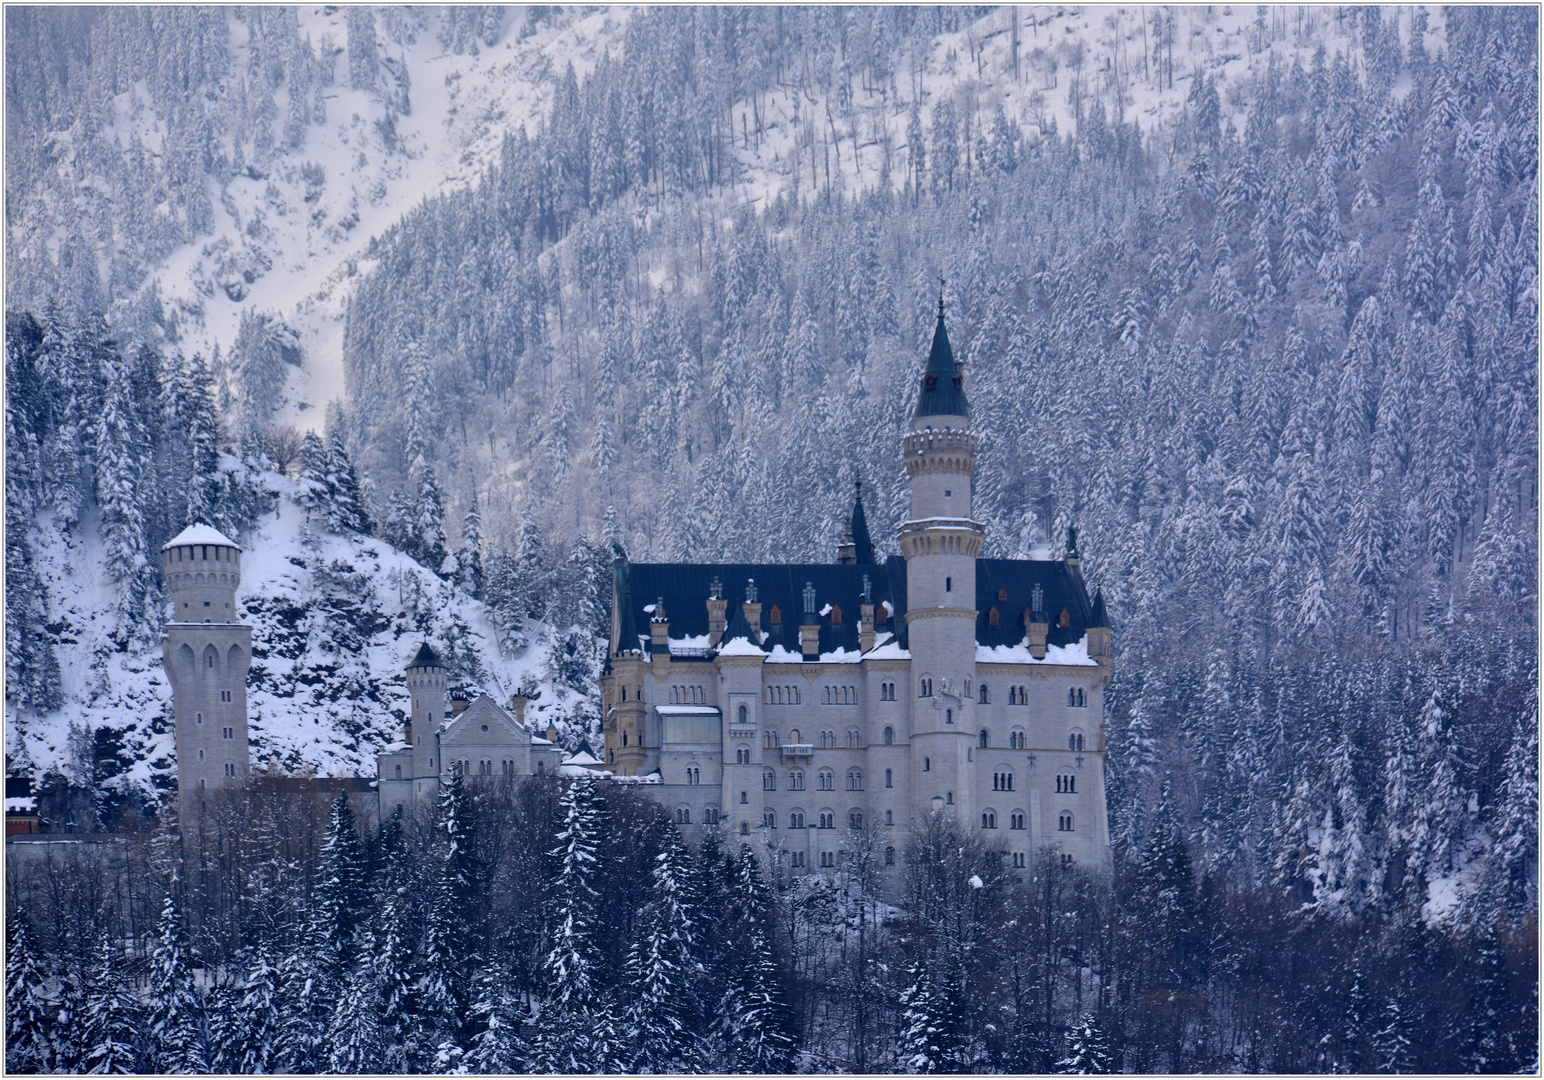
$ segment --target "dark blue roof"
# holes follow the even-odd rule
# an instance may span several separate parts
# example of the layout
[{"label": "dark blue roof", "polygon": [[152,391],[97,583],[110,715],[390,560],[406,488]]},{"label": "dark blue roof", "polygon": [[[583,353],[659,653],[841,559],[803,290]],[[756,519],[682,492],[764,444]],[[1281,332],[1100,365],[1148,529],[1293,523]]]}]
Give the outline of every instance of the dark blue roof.
[{"label": "dark blue roof", "polygon": [[927,364],[922,376],[914,418],[934,415],[969,416],[969,407],[963,385],[963,375],[960,365],[956,364],[946,331],[943,311],[941,305]]},{"label": "dark blue roof", "polygon": [[[761,628],[768,633],[765,649],[780,644],[788,651],[798,652],[805,583],[815,587],[817,610],[830,605],[841,610],[842,623],[833,625],[831,612],[819,618],[821,652],[857,649],[864,576],[870,579],[872,603],[889,602],[898,616],[906,612],[906,572],[904,559],[896,554],[882,564],[632,564],[615,579],[630,586],[630,598],[618,607],[619,629],[630,629],[634,641],[650,619],[643,606],[663,599],[672,639],[708,634],[707,602],[715,576],[722,582],[731,624],[745,596],[747,579],[754,579],[762,609]],[[1080,641],[1093,616],[1088,594],[1078,569],[1062,561],[979,559],[977,563],[977,642],[985,646],[1016,645],[1025,640],[1025,620],[1036,584],[1042,591],[1042,607],[1049,625],[1047,643],[1062,646]],[[905,642],[904,619],[879,624],[878,630],[899,632]],[[1070,626],[1058,626],[1061,610],[1068,611]],[[997,610],[997,625],[992,625],[992,609]]]}]

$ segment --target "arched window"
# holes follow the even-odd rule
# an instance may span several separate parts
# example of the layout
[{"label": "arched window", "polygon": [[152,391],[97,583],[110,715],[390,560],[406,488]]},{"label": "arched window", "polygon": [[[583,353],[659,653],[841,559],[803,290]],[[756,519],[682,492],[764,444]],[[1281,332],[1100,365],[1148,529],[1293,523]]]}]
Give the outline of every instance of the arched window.
[{"label": "arched window", "polygon": [[984,683],[980,683],[978,689],[978,704],[990,704],[990,695],[988,685]]},{"label": "arched window", "polygon": [[739,704],[737,711],[737,721],[742,726],[748,724],[748,707],[744,704]]},{"label": "arched window", "polygon": [[740,793],[740,797],[739,801],[741,805],[748,805],[748,792],[742,790]]},{"label": "arched window", "polygon": [[1061,628],[1070,628],[1070,611],[1064,607],[1061,612],[1058,619],[1058,626]]},{"label": "arched window", "polygon": [[946,711],[946,724],[952,725],[953,721],[952,708],[944,710]]},{"label": "arched window", "polygon": [[789,817],[789,828],[794,829],[801,829],[805,827],[803,811],[795,810],[790,812]]},{"label": "arched window", "polygon": [[881,685],[881,700],[892,701],[896,700],[895,693],[895,684],[890,681],[884,681]]},{"label": "arched window", "polygon": [[1068,811],[1063,811],[1059,814],[1058,821],[1058,831],[1069,832],[1074,831],[1073,824],[1073,815]]},{"label": "arched window", "polygon": [[982,813],[982,822],[981,827],[984,829],[996,829],[997,827],[995,811],[988,810]]},{"label": "arched window", "polygon": [[981,748],[987,748],[989,744],[989,732],[984,728],[978,732],[978,746]]},{"label": "arched window", "polygon": [[832,626],[843,625],[843,613],[841,608],[836,605],[832,605],[830,612],[830,622]]},{"label": "arched window", "polygon": [[821,731],[820,735],[821,745],[822,748],[835,748],[835,735],[834,731],[827,729]]},{"label": "arched window", "polygon": [[818,815],[818,828],[823,829],[830,829],[834,828],[834,814],[829,812],[823,812]]},{"label": "arched window", "polygon": [[1085,740],[1084,733],[1078,729],[1073,729],[1069,734],[1068,742],[1069,750],[1079,752],[1085,750]]},{"label": "arched window", "polygon": [[802,734],[800,730],[796,728],[790,731],[789,740],[791,744],[802,744]]},{"label": "arched window", "polygon": [[846,733],[846,744],[848,748],[861,748],[861,735],[859,731],[855,729],[849,729]]},{"label": "arched window", "polygon": [[895,864],[895,849],[892,845],[885,848],[885,865],[892,866]]},{"label": "arched window", "polygon": [[952,592],[952,577],[946,577],[945,583],[946,587],[945,589],[946,593]]},{"label": "arched window", "polygon": [[923,772],[930,772],[930,757],[924,757],[923,766]]},{"label": "arched window", "polygon": [[862,774],[861,770],[855,769],[849,769],[847,773],[847,790],[854,791],[859,791],[863,790]]},{"label": "arched window", "polygon": [[736,748],[736,764],[750,764],[750,751],[748,747],[741,747]]},{"label": "arched window", "polygon": [[1056,787],[1057,793],[1076,793],[1076,774],[1058,774],[1056,781]]},{"label": "arched window", "polygon": [[1014,777],[1012,771],[998,770],[993,774],[993,791],[1010,791],[1014,790]]},{"label": "arched window", "polygon": [[894,745],[894,730],[892,726],[887,726],[883,729],[882,736],[882,741],[884,745]]},{"label": "arched window", "polygon": [[893,811],[888,809],[885,812],[885,822],[886,826],[893,826]]},{"label": "arched window", "polygon": [[1014,729],[1009,736],[1009,747],[1012,749],[1024,749],[1026,746],[1026,735],[1021,729]]},{"label": "arched window", "polygon": [[768,615],[768,621],[770,626],[780,626],[782,623],[782,614],[779,606],[775,604],[770,608]]},{"label": "arched window", "polygon": [[1005,589],[999,589],[997,596],[998,602],[1005,602],[1008,598],[1008,591]]},{"label": "arched window", "polygon": [[1010,818],[1010,829],[1021,830],[1025,830],[1025,814],[1021,811],[1014,811]]},{"label": "arched window", "polygon": [[768,728],[764,733],[764,748],[771,749],[777,748],[780,745],[778,733],[775,729]]},{"label": "arched window", "polygon": [[919,697],[929,697],[933,696],[932,687],[932,680],[930,676],[923,676],[919,682]]},{"label": "arched window", "polygon": [[740,824],[740,835],[748,835],[749,831],[749,823],[743,820]]},{"label": "arched window", "polygon": [[765,810],[763,814],[762,826],[771,829],[776,829],[775,818],[775,812],[771,810]]},{"label": "arched window", "polygon": [[817,775],[817,789],[825,791],[834,790],[834,773],[827,769],[821,769]]},{"label": "arched window", "polygon": [[848,825],[850,829],[859,830],[863,828],[863,816],[861,811],[855,809],[850,811],[848,817]]},{"label": "arched window", "polygon": [[402,778],[401,771],[401,765],[397,765],[393,768],[395,769],[394,779],[400,780]]},{"label": "arched window", "polygon": [[994,605],[989,609],[988,616],[988,625],[992,627],[999,627],[1001,623],[1000,609]]},{"label": "arched window", "polygon": [[676,807],[676,824],[689,824],[691,815],[689,807]]},{"label": "arched window", "polygon": [[885,788],[893,788],[893,771],[890,769],[885,769]]},{"label": "arched window", "polygon": [[790,771],[788,775],[788,790],[805,790],[805,777],[802,770],[795,769]]}]

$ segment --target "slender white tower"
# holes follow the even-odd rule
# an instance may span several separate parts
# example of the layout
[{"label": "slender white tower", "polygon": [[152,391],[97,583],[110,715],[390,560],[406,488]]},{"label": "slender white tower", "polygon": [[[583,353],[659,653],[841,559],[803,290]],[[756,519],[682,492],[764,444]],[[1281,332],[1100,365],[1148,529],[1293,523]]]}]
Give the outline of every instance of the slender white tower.
[{"label": "slender white tower", "polygon": [[251,628],[237,621],[235,594],[240,581],[241,548],[209,525],[196,524],[186,529],[162,548],[165,576],[172,594],[173,612],[163,640],[163,664],[172,686],[180,816],[184,828],[202,811],[205,800],[213,790],[242,783],[249,777],[250,761],[247,722],[246,679],[251,660]]},{"label": "slender white tower", "polygon": [[905,462],[911,485],[911,517],[898,528],[899,547],[907,565],[906,615],[912,678],[911,764],[915,809],[925,813],[939,808],[971,821],[973,777],[970,749],[974,744],[973,691],[975,681],[976,565],[985,529],[971,518],[971,487],[980,443],[969,427],[969,408],[963,385],[963,365],[955,361],[949,344],[941,298],[938,320],[913,419],[913,430],[904,439]]}]

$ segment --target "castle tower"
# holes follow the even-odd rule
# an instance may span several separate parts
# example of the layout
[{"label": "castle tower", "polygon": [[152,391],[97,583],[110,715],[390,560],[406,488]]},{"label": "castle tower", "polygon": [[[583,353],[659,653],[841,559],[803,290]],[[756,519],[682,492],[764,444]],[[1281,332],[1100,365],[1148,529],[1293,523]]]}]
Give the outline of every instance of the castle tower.
[{"label": "castle tower", "polygon": [[969,408],[963,385],[963,367],[951,354],[941,298],[937,324],[913,419],[913,430],[904,439],[904,458],[911,485],[911,517],[899,526],[898,541],[907,569],[906,621],[911,663],[912,726],[911,751],[914,809],[926,812],[939,807],[971,821],[974,764],[972,760],[976,638],[976,565],[985,529],[971,518],[971,489],[979,442],[969,426]]},{"label": "castle tower", "polygon": [[411,698],[409,719],[404,734],[404,740],[411,747],[414,779],[413,794],[415,803],[422,805],[437,796],[441,764],[439,760],[438,728],[446,716],[447,672],[437,655],[427,643],[423,643],[406,670],[405,675]]},{"label": "castle tower", "polygon": [[605,710],[603,758],[607,767],[619,775],[636,776],[646,764],[644,735],[647,715],[644,688],[648,670],[637,624],[633,618],[629,563],[619,544],[615,546],[612,626],[616,635],[609,648],[608,669],[613,676],[609,684],[609,697],[602,703]]},{"label": "castle tower", "polygon": [[184,827],[199,813],[211,792],[243,783],[250,774],[245,682],[251,659],[251,628],[237,622],[235,596],[240,580],[241,548],[209,525],[192,525],[162,547],[163,564],[174,607],[163,638],[163,664],[172,687],[180,814]]}]

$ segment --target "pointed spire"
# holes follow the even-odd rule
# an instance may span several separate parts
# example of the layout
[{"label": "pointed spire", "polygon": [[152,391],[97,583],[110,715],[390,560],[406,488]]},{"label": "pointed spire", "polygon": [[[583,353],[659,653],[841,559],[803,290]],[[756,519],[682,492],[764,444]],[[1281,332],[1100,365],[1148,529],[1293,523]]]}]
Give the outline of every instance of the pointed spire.
[{"label": "pointed spire", "polygon": [[614,581],[613,585],[618,618],[618,631],[616,649],[618,653],[640,651],[640,637],[633,607],[630,578],[630,567],[625,552],[619,543],[613,541],[615,557],[613,564]]},{"label": "pointed spire", "polygon": [[747,618],[742,604],[732,604],[733,611],[718,645],[720,650],[734,640],[743,639],[758,649],[765,650],[759,635],[751,626]]},{"label": "pointed spire", "polygon": [[407,666],[407,670],[418,668],[440,668],[444,666],[434,651],[427,642],[423,642],[412,661]]},{"label": "pointed spire", "polygon": [[1089,628],[1108,628],[1110,624],[1108,619],[1106,603],[1101,589],[1096,590],[1089,623]]},{"label": "pointed spire", "polygon": [[963,364],[955,362],[945,326],[943,299],[941,291],[938,316],[927,365],[923,374],[914,418],[937,415],[965,417],[969,415],[969,408],[963,386]]},{"label": "pointed spire", "polygon": [[866,517],[861,499],[861,477],[855,481],[855,504],[849,524],[849,529],[855,551],[856,563],[871,566],[874,562],[874,548],[866,521]]}]

